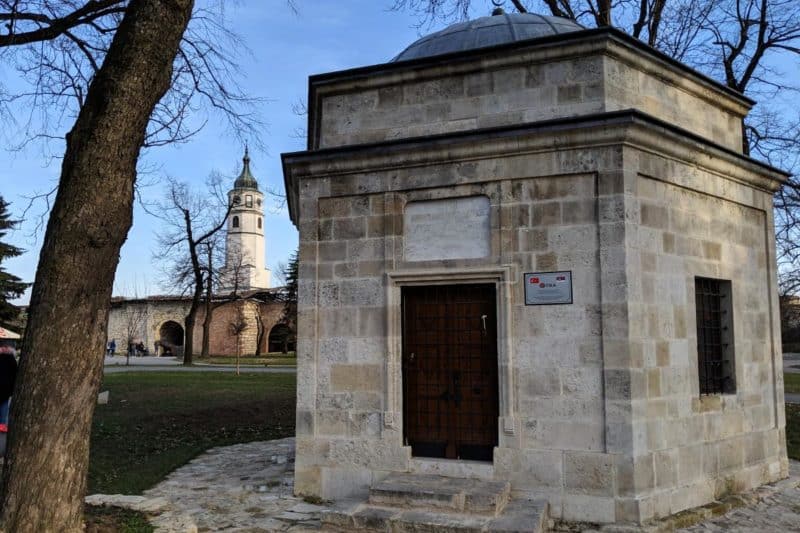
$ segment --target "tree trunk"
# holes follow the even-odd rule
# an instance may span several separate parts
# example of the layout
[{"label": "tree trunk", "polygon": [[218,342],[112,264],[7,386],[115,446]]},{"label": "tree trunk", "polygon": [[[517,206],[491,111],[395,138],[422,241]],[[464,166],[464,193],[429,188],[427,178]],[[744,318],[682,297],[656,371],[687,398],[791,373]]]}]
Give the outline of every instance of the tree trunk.
[{"label": "tree trunk", "polygon": [[21,533],[50,531],[83,532],[83,498],[85,493],[91,423],[102,373],[105,338],[112,286],[121,248],[131,224],[136,165],[151,112],[170,85],[173,61],[192,11],[192,0],[131,0],[106,57],[91,84],[75,125],[67,136],[58,192],[47,227],[33,289],[20,370],[12,408],[8,455],[4,467],[0,530]]},{"label": "tree trunk", "polygon": [[[205,314],[203,324],[203,331],[201,353],[201,357],[209,357],[210,353],[210,330],[213,311],[214,307],[211,300],[212,296],[213,282],[212,276],[209,274],[206,281],[206,298],[204,304]],[[209,266],[210,264],[210,256],[209,258]]]},{"label": "tree trunk", "polygon": [[257,333],[256,348],[255,357],[257,358],[261,356],[262,352],[262,345],[264,341],[264,336],[265,330],[263,322],[261,318],[261,308],[259,305],[258,309],[258,313],[256,315],[256,321]]},{"label": "tree trunk", "polygon": [[197,296],[193,298],[193,300],[189,312],[185,318],[185,335],[183,361],[183,366],[191,366],[193,359],[193,344],[197,310],[199,307],[199,297]]}]

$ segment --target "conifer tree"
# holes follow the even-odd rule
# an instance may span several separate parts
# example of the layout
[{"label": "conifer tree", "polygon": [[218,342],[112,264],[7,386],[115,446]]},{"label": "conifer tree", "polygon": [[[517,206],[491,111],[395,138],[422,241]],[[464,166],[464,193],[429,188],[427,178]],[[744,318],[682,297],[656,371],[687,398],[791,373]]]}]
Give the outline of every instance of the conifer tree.
[{"label": "conifer tree", "polygon": [[19,309],[8,301],[21,296],[29,284],[25,283],[19,278],[7,272],[3,266],[3,261],[8,258],[17,256],[23,253],[23,250],[5,242],[4,241],[7,231],[14,228],[18,221],[10,220],[10,214],[8,211],[8,205],[0,195],[0,325],[8,324],[16,319],[19,313]]}]

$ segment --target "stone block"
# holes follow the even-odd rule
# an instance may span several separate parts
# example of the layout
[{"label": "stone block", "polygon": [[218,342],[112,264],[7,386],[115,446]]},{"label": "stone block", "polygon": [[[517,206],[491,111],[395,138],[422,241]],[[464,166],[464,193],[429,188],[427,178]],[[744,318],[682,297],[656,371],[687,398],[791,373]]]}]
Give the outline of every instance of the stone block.
[{"label": "stone block", "polygon": [[382,307],[366,307],[358,309],[358,336],[363,337],[376,337],[385,335],[386,329],[386,309]]},{"label": "stone block", "polygon": [[561,385],[558,368],[553,368],[542,367],[520,372],[520,379],[523,384],[521,391],[524,396],[537,397],[544,397],[557,396],[561,394]]},{"label": "stone block", "polygon": [[532,226],[546,226],[560,223],[561,219],[561,202],[554,201],[552,202],[537,202],[532,205]]},{"label": "stone block", "polygon": [[513,92],[518,92],[523,86],[525,82],[526,72],[519,68],[509,68],[507,69],[497,70],[492,73],[494,92],[495,94]]},{"label": "stone block", "polygon": [[314,416],[312,412],[298,410],[296,413],[296,426],[295,433],[298,437],[303,436],[313,436],[314,432]]},{"label": "stone block", "polygon": [[654,452],[654,461],[656,477],[655,478],[657,488],[675,488],[677,481],[677,450],[662,450]]},{"label": "stone block", "polygon": [[622,369],[609,369],[605,371],[605,388],[606,398],[610,400],[622,400],[631,398],[631,371]]},{"label": "stone block", "polygon": [[669,213],[667,208],[662,206],[645,202],[642,202],[640,206],[640,223],[644,226],[662,229],[668,228],[669,224]]},{"label": "stone block", "polygon": [[540,251],[548,249],[548,238],[546,230],[538,229],[521,229],[519,232],[519,246],[522,251]]},{"label": "stone block", "polygon": [[328,241],[319,243],[318,252],[319,261],[326,262],[342,261],[346,259],[346,244],[343,242]]},{"label": "stone block", "polygon": [[492,94],[494,85],[492,73],[488,72],[480,72],[465,76],[464,81],[465,94],[469,97],[481,96],[485,95]]},{"label": "stone block", "polygon": [[581,495],[567,493],[563,496],[562,503],[562,520],[597,523],[610,523],[615,521],[615,509],[616,507],[614,498],[597,496]]},{"label": "stone block", "polygon": [[543,488],[554,489],[560,489],[563,485],[563,471],[562,460],[563,452],[556,450],[545,450],[496,448],[494,458],[495,475],[501,479],[508,479],[511,483],[515,490],[539,490]]},{"label": "stone block", "polygon": [[564,483],[565,489],[568,493],[585,494],[600,496],[614,496],[614,462],[611,455],[600,453],[586,453],[565,451],[564,456]]},{"label": "stone block", "polygon": [[320,468],[316,466],[302,466],[296,465],[294,479],[294,494],[298,496],[311,495],[319,496],[321,493],[321,479]]},{"label": "stone block", "polygon": [[346,218],[334,219],[333,224],[333,237],[338,240],[361,239],[366,237],[366,223],[364,217],[355,217],[353,218]]},{"label": "stone block", "polygon": [[331,366],[331,384],[333,391],[339,391],[343,392],[354,391],[370,391],[379,392],[383,389],[382,368],[380,365],[359,364],[336,364]]},{"label": "stone block", "polygon": [[317,494],[323,499],[336,500],[342,499],[347,497],[367,495],[372,479],[372,474],[370,470],[365,468],[320,467],[320,490]]},{"label": "stone block", "polygon": [[322,337],[340,337],[352,335],[357,335],[357,314],[351,309],[338,308],[328,309],[319,309],[318,315],[319,327],[319,335]]},{"label": "stone block", "polygon": [[572,104],[580,101],[581,97],[581,85],[565,85],[563,86],[559,86],[557,90],[557,100],[558,104]]},{"label": "stone block", "polygon": [[695,446],[682,447],[678,449],[678,473],[677,480],[679,485],[688,485],[703,476],[703,459],[705,444],[693,445]]}]

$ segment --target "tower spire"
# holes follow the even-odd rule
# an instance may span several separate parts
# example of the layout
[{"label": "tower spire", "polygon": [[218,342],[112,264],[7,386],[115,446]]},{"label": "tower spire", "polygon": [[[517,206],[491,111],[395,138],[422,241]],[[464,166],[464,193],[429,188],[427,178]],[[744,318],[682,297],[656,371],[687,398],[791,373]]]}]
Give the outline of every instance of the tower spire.
[{"label": "tower spire", "polygon": [[247,188],[258,189],[258,184],[250,169],[250,163],[249,148],[246,142],[243,158],[242,157],[243,165],[242,170],[239,176],[234,183],[234,188]]}]

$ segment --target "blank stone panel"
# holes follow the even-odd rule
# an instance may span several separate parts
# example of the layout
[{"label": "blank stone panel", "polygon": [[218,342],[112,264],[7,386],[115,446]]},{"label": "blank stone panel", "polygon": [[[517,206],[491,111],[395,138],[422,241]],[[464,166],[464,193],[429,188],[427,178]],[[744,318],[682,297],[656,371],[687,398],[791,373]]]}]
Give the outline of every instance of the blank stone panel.
[{"label": "blank stone panel", "polygon": [[404,256],[406,261],[421,261],[482,258],[490,256],[491,250],[490,221],[490,202],[487,196],[472,197],[425,201],[411,202],[406,206],[404,218]]}]

